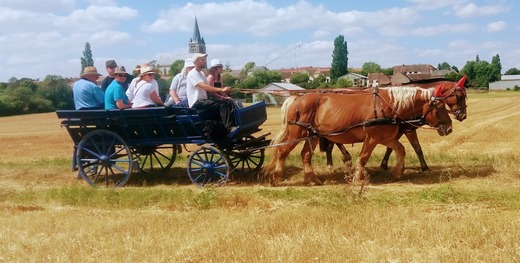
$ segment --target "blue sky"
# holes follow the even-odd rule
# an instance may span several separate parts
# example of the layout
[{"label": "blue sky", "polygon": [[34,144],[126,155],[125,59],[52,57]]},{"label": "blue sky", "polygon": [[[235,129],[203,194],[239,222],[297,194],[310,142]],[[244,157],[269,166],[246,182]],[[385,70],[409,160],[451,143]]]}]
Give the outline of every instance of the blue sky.
[{"label": "blue sky", "polygon": [[80,70],[80,60],[86,41],[91,44],[95,65],[102,74],[106,74],[103,63],[110,58],[129,68],[153,60],[166,64],[188,56],[188,42],[193,33],[194,19],[198,19],[200,31],[206,42],[209,59],[218,58],[235,69],[241,69],[245,63],[252,61],[273,69],[309,66],[330,67],[334,39],[341,34],[347,42],[349,54],[349,67],[360,67],[366,62],[375,62],[385,68],[400,64],[414,64],[425,63],[435,65],[446,62],[461,69],[467,62],[477,57],[488,62],[496,54],[500,55],[503,71],[513,67],[520,68],[520,23],[518,2],[511,0],[487,0],[481,1],[459,0],[347,1],[282,0],[202,1],[183,1],[47,0],[43,2],[34,0],[0,0],[0,83],[12,77],[44,78],[48,74],[66,77],[78,77]]}]

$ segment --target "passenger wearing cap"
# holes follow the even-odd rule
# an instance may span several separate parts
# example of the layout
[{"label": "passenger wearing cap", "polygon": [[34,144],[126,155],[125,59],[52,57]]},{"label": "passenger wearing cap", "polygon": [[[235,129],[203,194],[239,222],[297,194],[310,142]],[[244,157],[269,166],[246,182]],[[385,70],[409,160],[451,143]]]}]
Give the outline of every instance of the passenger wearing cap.
[{"label": "passenger wearing cap", "polygon": [[136,81],[131,84],[126,92],[126,94],[132,103],[132,108],[142,108],[160,106],[165,106],[159,95],[158,85],[154,85],[155,79],[155,70],[151,66],[147,65],[145,66],[141,66],[140,71],[140,76],[137,81]]},{"label": "passenger wearing cap", "polygon": [[125,93],[125,90],[123,86],[126,80],[128,74],[123,66],[120,66],[115,69],[114,76],[114,80],[109,84],[105,93],[105,110],[116,109],[123,109],[132,107],[132,105],[129,101]]},{"label": "passenger wearing cap", "polygon": [[[115,78],[115,71],[118,65],[117,64],[114,60],[107,60],[106,63],[106,67],[107,75],[103,81],[101,85],[101,89],[105,92],[107,88]],[[123,88],[126,90],[128,87],[133,78],[133,76],[132,75],[127,73],[127,76],[125,81],[123,84]]]},{"label": "passenger wearing cap", "polygon": [[187,95],[189,106],[196,109],[199,112],[218,112],[222,122],[229,132],[231,132],[236,129],[233,112],[234,110],[234,106],[231,100],[227,99],[221,99],[210,97],[208,96],[208,92],[212,92],[224,94],[231,91],[231,87],[217,88],[210,85],[203,71],[207,64],[206,61],[206,54],[194,53],[193,60],[195,66],[194,69],[189,72],[187,76]]},{"label": "passenger wearing cap", "polygon": [[175,105],[181,107],[188,107],[187,92],[187,75],[195,66],[192,58],[185,59],[183,68],[180,73],[177,74],[172,80],[169,91],[170,99],[164,104],[167,106],[171,106]]},{"label": "passenger wearing cap", "polygon": [[72,88],[75,108],[77,110],[100,109],[104,109],[104,93],[101,89],[96,83],[97,79],[102,75],[98,73],[96,68],[92,66],[89,66],[84,68],[83,72],[80,79],[74,83]]}]

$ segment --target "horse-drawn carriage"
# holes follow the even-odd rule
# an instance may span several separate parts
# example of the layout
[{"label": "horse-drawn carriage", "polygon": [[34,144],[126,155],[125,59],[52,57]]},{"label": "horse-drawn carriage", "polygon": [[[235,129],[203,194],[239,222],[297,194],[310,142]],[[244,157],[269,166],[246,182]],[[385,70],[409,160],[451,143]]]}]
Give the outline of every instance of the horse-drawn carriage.
[{"label": "horse-drawn carriage", "polygon": [[187,171],[192,182],[200,186],[210,184],[224,185],[233,170],[250,171],[259,169],[264,161],[264,147],[271,142],[266,138],[269,133],[256,137],[252,135],[260,131],[260,126],[267,118],[265,103],[261,102],[244,108],[236,109],[234,115],[237,128],[231,132],[213,137],[208,130],[208,124],[214,123],[211,112],[199,112],[190,108],[164,107],[118,110],[56,110],[58,118],[63,119],[61,125],[67,129],[74,143],[72,168],[78,171],[80,176],[90,184],[94,186],[119,187],[125,184],[133,172],[155,172],[170,169],[174,162],[180,145],[193,144],[199,147],[188,156]]}]

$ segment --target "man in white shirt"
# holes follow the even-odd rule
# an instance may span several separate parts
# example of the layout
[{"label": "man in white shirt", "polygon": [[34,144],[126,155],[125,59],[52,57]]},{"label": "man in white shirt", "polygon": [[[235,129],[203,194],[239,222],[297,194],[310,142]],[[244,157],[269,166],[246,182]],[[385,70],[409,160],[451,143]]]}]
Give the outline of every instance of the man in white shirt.
[{"label": "man in white shirt", "polygon": [[207,92],[222,93],[231,93],[231,87],[217,88],[210,85],[209,84],[203,71],[206,66],[206,60],[207,54],[195,53],[193,57],[194,69],[189,72],[187,76],[187,93],[188,103],[191,108],[195,108],[199,112],[203,111],[210,112],[219,112],[220,116],[222,122],[229,132],[236,130],[233,110],[234,112],[234,107],[233,102],[229,99],[219,99],[208,96]]}]

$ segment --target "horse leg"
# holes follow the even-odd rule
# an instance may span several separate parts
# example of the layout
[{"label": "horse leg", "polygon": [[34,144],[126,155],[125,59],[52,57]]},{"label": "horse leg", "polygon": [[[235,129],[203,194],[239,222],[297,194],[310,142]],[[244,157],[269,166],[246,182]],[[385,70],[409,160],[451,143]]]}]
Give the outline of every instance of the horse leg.
[{"label": "horse leg", "polygon": [[360,181],[368,181],[368,175],[365,169],[365,166],[373,150],[377,144],[374,140],[370,138],[366,138],[362,146],[362,148],[360,152],[360,155],[356,162],[356,167],[353,178],[353,182]]},{"label": "horse leg", "polygon": [[387,142],[383,144],[391,148],[395,151],[396,155],[396,164],[393,169],[392,171],[396,179],[400,179],[401,178],[404,171],[405,152],[405,148],[397,139]]},{"label": "horse leg", "polygon": [[326,145],[326,155],[327,169],[331,170],[333,168],[333,164],[332,153],[334,147],[334,143],[331,143],[333,142],[327,140]]},{"label": "horse leg", "polygon": [[351,160],[352,158],[350,154],[346,149],[344,145],[339,143],[336,143],[337,146],[341,152],[343,156],[342,160],[345,166],[346,171],[347,170],[350,170],[351,166]]},{"label": "horse leg", "polygon": [[420,162],[421,170],[422,172],[429,171],[429,168],[426,163],[421,146],[418,139],[417,133],[415,129],[405,132],[405,134],[408,140],[412,146],[414,150],[417,155]]},{"label": "horse leg", "polygon": [[[388,170],[388,164],[389,158],[393,150],[392,148],[388,147],[387,146],[385,154],[382,161],[381,160],[380,168],[384,170]],[[399,132],[397,136],[397,140],[398,140],[402,137],[403,133],[404,132]]]},{"label": "horse leg", "polygon": [[[313,152],[317,144],[317,139],[311,139],[313,138],[306,140],[301,152],[302,162],[303,160],[304,180],[303,184],[309,184],[313,182],[317,185],[322,185],[323,183],[321,180],[316,177],[311,163]],[[331,143],[329,143],[333,146],[335,144]]]},{"label": "horse leg", "polygon": [[280,146],[276,149],[274,149],[278,152],[273,156],[277,157],[274,170],[270,175],[269,180],[270,178],[270,183],[273,187],[274,186],[278,185],[280,178],[282,178],[283,174],[283,169],[286,158],[287,158],[292,150],[296,147],[297,143],[288,143],[290,144],[285,144]]}]

